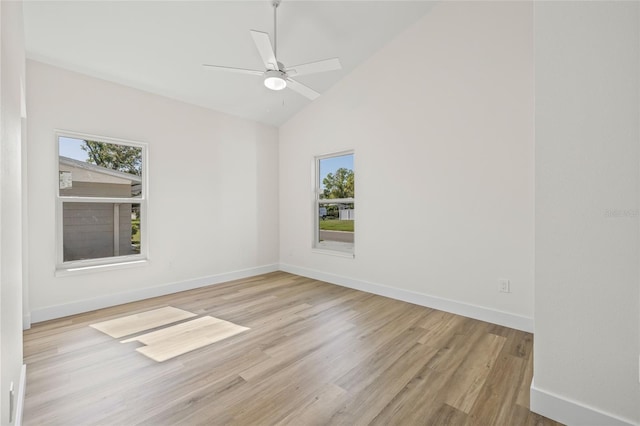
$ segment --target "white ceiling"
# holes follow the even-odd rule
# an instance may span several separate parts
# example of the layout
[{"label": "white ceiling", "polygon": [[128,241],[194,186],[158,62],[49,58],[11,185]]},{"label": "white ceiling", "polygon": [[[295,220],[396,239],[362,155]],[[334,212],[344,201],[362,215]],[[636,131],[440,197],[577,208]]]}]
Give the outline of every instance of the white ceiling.
[{"label": "white ceiling", "polygon": [[[204,70],[201,64],[206,63],[240,68],[263,69],[263,65],[249,33],[250,29],[270,32],[273,41],[273,12],[270,1],[46,1],[24,2],[26,50],[29,58],[248,119],[279,126],[311,101],[288,89],[278,92],[266,90],[260,77]],[[278,9],[278,59],[288,66],[339,56],[343,70],[298,77],[299,81],[322,93],[326,91],[400,32],[428,12],[433,3],[425,1],[314,1],[284,0]],[[394,64],[389,64],[389,73],[394,74]]]}]

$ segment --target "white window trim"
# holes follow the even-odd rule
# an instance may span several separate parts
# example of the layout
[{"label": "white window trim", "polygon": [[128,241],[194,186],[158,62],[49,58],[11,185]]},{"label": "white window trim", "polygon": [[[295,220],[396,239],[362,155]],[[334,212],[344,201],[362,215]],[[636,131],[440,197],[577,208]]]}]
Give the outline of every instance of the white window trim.
[{"label": "white window trim", "polygon": [[[132,266],[146,263],[148,259],[148,247],[149,235],[147,206],[148,202],[148,144],[146,143],[70,131],[62,130],[55,130],[56,151],[55,160],[55,175],[52,179],[55,183],[56,203],[56,275],[64,275],[68,273],[100,271]],[[59,188],[59,158],[60,148],[59,143],[60,137],[66,137],[87,140],[93,140],[113,144],[139,147],[142,151],[142,158],[141,195],[137,197],[122,198],[116,197],[91,197],[61,196]],[[139,254],[70,261],[64,262],[63,235],[63,205],[67,202],[113,203],[134,204],[140,204],[140,217],[141,249]]]},{"label": "white window trim", "polygon": [[321,204],[334,203],[339,202],[356,204],[355,198],[334,199],[324,202],[320,198],[321,191],[320,188],[320,161],[324,159],[349,155],[353,155],[354,168],[355,173],[355,155],[354,150],[346,150],[333,153],[325,154],[314,157],[313,165],[314,169],[312,186],[313,190],[313,229],[312,252],[320,254],[351,258],[355,258],[355,243],[356,237],[354,229],[354,243],[347,250],[342,243],[326,241],[319,242],[319,208]]}]

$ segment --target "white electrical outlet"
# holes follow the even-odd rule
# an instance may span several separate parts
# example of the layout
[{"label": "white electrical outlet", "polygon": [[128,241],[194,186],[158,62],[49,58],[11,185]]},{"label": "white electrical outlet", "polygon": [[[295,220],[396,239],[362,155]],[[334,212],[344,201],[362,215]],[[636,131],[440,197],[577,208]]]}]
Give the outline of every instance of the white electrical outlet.
[{"label": "white electrical outlet", "polygon": [[510,287],[510,281],[508,280],[502,279],[500,280],[499,281],[499,292],[505,293],[509,293],[511,292]]}]

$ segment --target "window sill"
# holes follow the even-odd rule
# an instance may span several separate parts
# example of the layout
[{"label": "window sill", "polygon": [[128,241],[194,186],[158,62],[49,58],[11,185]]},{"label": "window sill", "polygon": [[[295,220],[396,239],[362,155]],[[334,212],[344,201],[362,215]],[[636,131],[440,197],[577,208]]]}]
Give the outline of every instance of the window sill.
[{"label": "window sill", "polygon": [[68,276],[80,274],[84,274],[110,270],[126,269],[129,268],[144,266],[148,264],[148,259],[141,259],[137,260],[133,260],[118,262],[104,264],[90,265],[62,265],[57,268],[55,272],[55,276]]},{"label": "window sill", "polygon": [[355,258],[355,253],[352,252],[340,251],[334,249],[324,248],[314,247],[316,248],[312,248],[312,252],[314,253],[339,257],[347,258],[351,258],[351,259]]}]

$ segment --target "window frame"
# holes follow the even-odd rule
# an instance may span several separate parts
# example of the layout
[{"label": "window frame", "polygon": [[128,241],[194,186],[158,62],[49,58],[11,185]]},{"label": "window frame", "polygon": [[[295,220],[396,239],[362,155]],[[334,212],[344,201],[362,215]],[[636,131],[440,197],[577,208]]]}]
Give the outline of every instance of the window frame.
[{"label": "window frame", "polygon": [[[148,228],[148,143],[141,142],[63,130],[55,131],[56,160],[54,181],[55,185],[56,219],[56,272],[68,272],[111,269],[111,267],[129,266],[134,264],[143,263],[148,260],[148,246],[149,236]],[[59,182],[60,142],[61,137],[85,140],[93,140],[110,144],[130,146],[141,149],[142,160],[141,191],[140,196],[132,197],[102,197],[61,195]],[[140,253],[90,259],[64,261],[64,223],[63,207],[64,203],[95,203],[118,204],[140,204]]]},{"label": "window frame", "polygon": [[345,250],[343,245],[332,242],[321,242],[319,237],[320,229],[320,221],[319,210],[322,204],[337,203],[348,203],[353,204],[355,210],[355,196],[350,198],[333,199],[329,202],[322,202],[326,199],[319,198],[322,193],[320,178],[320,163],[322,160],[349,155],[353,156],[354,187],[357,186],[355,182],[356,178],[355,173],[355,168],[356,157],[354,149],[319,155],[314,157],[313,165],[314,169],[313,178],[313,233],[312,248],[314,252],[339,256],[344,257],[355,258],[355,243],[356,237],[355,222],[353,231],[354,242],[349,250]]}]

